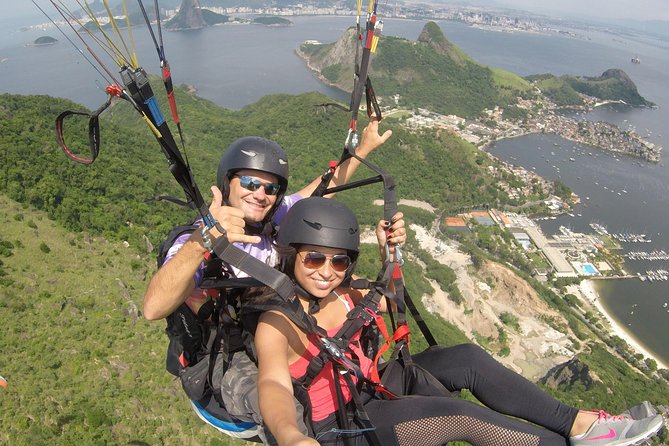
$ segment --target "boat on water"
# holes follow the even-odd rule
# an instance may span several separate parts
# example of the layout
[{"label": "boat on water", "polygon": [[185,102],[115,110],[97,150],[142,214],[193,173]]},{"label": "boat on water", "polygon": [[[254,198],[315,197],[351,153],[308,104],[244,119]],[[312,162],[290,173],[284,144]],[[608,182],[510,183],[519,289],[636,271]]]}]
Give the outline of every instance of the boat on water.
[{"label": "boat on water", "polygon": [[639,57],[636,55],[632,57],[631,62],[634,64],[639,64],[641,63]]},{"label": "boat on water", "polygon": [[588,225],[593,229],[600,235],[604,235],[608,234],[608,232],[607,228],[603,225],[599,223],[595,222],[592,222]]}]

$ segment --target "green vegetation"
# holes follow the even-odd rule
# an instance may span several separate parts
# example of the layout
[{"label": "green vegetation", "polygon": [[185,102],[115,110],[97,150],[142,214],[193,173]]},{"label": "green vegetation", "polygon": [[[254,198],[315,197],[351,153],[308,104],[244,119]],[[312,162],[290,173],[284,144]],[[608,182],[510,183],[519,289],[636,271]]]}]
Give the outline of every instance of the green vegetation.
[{"label": "green vegetation", "polygon": [[[659,380],[649,380],[624,363],[616,360],[601,344],[589,343],[585,352],[576,358],[590,370],[595,373],[598,379],[591,382],[580,380],[560,385],[557,390],[549,389],[550,392],[557,396],[563,401],[578,407],[605,407],[612,413],[619,413],[629,406],[631,402],[639,402],[647,399],[653,403],[657,404],[667,400],[667,386]],[[617,390],[624,388],[624,392]]]},{"label": "green vegetation", "polygon": [[456,275],[452,268],[437,261],[426,251],[417,247],[412,246],[412,251],[420,260],[425,266],[425,276],[430,279],[435,281],[443,291],[447,292],[450,300],[459,305],[463,302],[461,293],[456,284]]},{"label": "green vegetation", "polygon": [[[69,161],[56,146],[52,120],[65,108],[82,108],[70,102],[43,96],[0,95],[0,318],[7,328],[0,333],[5,358],[11,358],[0,371],[11,385],[2,391],[0,429],[9,444],[209,444],[209,445],[240,445],[206,426],[192,414],[179,384],[163,370],[166,341],[163,322],[149,323],[141,318],[142,296],[148,279],[154,271],[155,253],[149,253],[147,241],[156,246],[174,224],[190,221],[194,212],[164,202],[146,201],[157,194],[183,195],[166,168],[164,157],[139,116],[123,102],[101,116],[101,153],[96,163],[88,167]],[[329,159],[338,159],[349,116],[331,108],[314,106],[327,100],[319,94],[274,95],[237,111],[226,110],[177,88],[191,167],[206,198],[222,151],[234,138],[252,133],[279,141],[287,149],[291,163],[291,191],[297,190],[324,170]],[[393,126],[394,137],[369,159],[394,175],[397,184],[397,197],[425,200],[441,212],[486,204],[503,205],[505,196],[487,174],[488,157],[481,157],[476,148],[450,134],[429,131],[410,133],[388,120],[382,126]],[[617,358],[599,352],[587,357],[591,369],[616,390],[614,406],[606,406],[602,387],[554,391],[561,399],[580,398],[586,406],[614,408],[639,401],[642,386],[647,386],[642,398],[667,404],[667,387],[658,380],[636,374]],[[460,236],[476,267],[484,258],[507,261],[522,268],[520,273],[548,303],[568,314],[565,320],[551,321],[558,328],[569,325],[582,342],[593,336],[586,322],[569,312],[569,302],[529,277],[530,262],[513,249],[510,237],[494,228],[476,227],[473,236]],[[458,295],[452,270],[432,260],[419,249],[411,231],[406,251],[428,265],[427,273],[415,260],[402,267],[408,290],[437,339],[444,346],[469,341],[456,327],[425,310],[419,298],[434,291],[427,278],[433,279],[452,295]],[[382,217],[382,208],[370,204],[382,196],[378,185],[339,194],[338,197],[357,210],[364,225],[374,225]],[[358,272],[372,278],[378,272],[378,247],[364,244]],[[507,331],[514,330],[511,314],[502,319],[498,339],[481,339],[499,355],[508,354]],[[85,121],[69,120],[65,132],[71,147],[86,147]],[[428,227],[436,216],[420,209],[401,207],[409,219]],[[412,349],[417,352],[428,346],[411,318]],[[629,393],[622,383],[630,376],[635,381]],[[362,167],[357,177],[371,174]]]},{"label": "green vegetation", "polygon": [[226,23],[230,21],[230,17],[226,15],[219,14],[207,9],[201,9],[202,17],[205,23],[209,26]]},{"label": "green vegetation", "polygon": [[[116,240],[127,240],[134,249],[143,250],[145,246],[144,235],[156,246],[173,225],[189,220],[195,214],[172,204],[146,200],[157,195],[183,196],[180,188],[164,166],[164,158],[144,123],[128,105],[122,102],[101,117],[101,155],[92,166],[84,166],[68,160],[56,146],[52,123],[59,112],[67,108],[82,109],[72,103],[43,96],[25,97],[0,94],[0,162],[4,167],[0,172],[0,192],[15,200],[45,211],[51,218],[72,232],[85,230]],[[204,195],[208,196],[208,186],[215,181],[215,170],[221,150],[240,135],[255,134],[277,140],[288,151],[291,164],[291,190],[299,189],[325,168],[329,159],[339,159],[342,138],[346,131],[348,117],[334,108],[313,108],[327,99],[315,93],[296,96],[270,96],[237,112],[220,108],[207,101],[177,90],[192,168]],[[395,176],[399,196],[409,199],[421,199],[440,209],[455,209],[477,203],[501,204],[506,196],[486,174],[487,162],[477,163],[477,149],[451,134],[428,131],[417,135],[394,126],[395,137],[370,159]],[[369,205],[374,198],[381,198],[381,186],[372,186],[340,194],[340,198],[362,212],[361,221],[372,225],[381,215],[381,209]],[[86,121],[68,120],[65,131],[69,146],[87,148]],[[357,177],[372,175],[364,167]]]},{"label": "green vegetation", "polygon": [[282,17],[274,16],[264,16],[258,17],[253,19],[253,23],[269,26],[285,26],[292,25],[291,21]]},{"label": "green vegetation", "polygon": [[500,321],[505,325],[509,327],[518,332],[520,331],[520,328],[519,321],[518,317],[512,314],[507,312],[502,312],[499,316]]},{"label": "green vegetation", "polygon": [[[503,106],[513,105],[519,95],[531,95],[531,86],[527,81],[507,71],[489,68],[477,63],[446,39],[439,26],[433,22],[428,22],[416,42],[394,37],[384,36],[371,63],[371,76],[376,90],[388,96],[396,93],[400,95],[400,104],[404,107],[423,107],[435,112],[473,118],[479,116],[484,109],[491,109],[497,105]],[[341,88],[351,90],[355,32],[350,28],[338,42],[325,45],[302,45],[301,49],[308,57],[312,65],[320,67],[321,72],[328,80]]]},{"label": "green vegetation", "polygon": [[553,101],[557,106],[576,106],[583,105],[583,100],[571,86],[565,81],[563,77],[556,77],[548,74],[546,75],[536,75],[526,77],[528,81],[534,82],[544,95]]},{"label": "green vegetation", "polygon": [[652,106],[652,102],[648,101],[639,94],[635,85],[625,72],[619,69],[609,69],[598,77],[577,77],[565,75],[558,77],[550,74],[534,75],[526,77],[528,81],[532,82],[548,97],[559,106],[577,106],[583,104],[583,100],[578,93],[604,100],[623,101],[629,105],[640,106]]}]

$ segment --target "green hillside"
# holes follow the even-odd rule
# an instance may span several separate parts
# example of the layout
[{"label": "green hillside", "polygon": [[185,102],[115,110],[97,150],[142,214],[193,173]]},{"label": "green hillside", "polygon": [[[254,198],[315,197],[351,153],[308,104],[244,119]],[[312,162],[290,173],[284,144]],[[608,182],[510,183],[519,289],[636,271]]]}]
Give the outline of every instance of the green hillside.
[{"label": "green hillside", "polygon": [[120,444],[241,445],[245,443],[230,441],[202,423],[192,412],[178,382],[164,370],[164,353],[166,346],[163,322],[148,322],[141,317],[141,298],[154,262],[150,257],[139,257],[120,243],[107,241],[98,234],[67,231],[52,222],[45,213],[12,201],[0,194],[0,223],[3,228],[0,238],[0,319],[3,325],[0,336],[3,354],[0,372],[8,381],[8,387],[0,390],[0,443],[13,446],[44,445],[116,445]]},{"label": "green hillside", "polygon": [[[101,126],[102,149],[98,160],[91,166],[76,164],[67,159],[56,145],[53,124],[55,117],[66,108],[81,108],[67,101],[41,96],[27,97],[0,95],[0,147],[5,168],[0,171],[0,192],[15,200],[42,210],[64,227],[73,231],[86,230],[118,240],[127,240],[135,249],[143,249],[145,233],[155,245],[171,226],[193,215],[171,204],[145,201],[157,195],[170,194],[181,197],[182,193],[169,173],[157,144],[143,122],[127,104],[121,103],[103,115]],[[276,140],[286,148],[291,162],[291,190],[298,190],[326,168],[329,161],[340,157],[348,126],[348,115],[336,109],[315,106],[326,101],[326,97],[313,93],[294,96],[281,95],[268,97],[239,111],[227,110],[179,90],[180,115],[185,129],[187,154],[204,196],[209,197],[209,185],[213,183],[220,154],[229,143],[241,135],[255,134]],[[397,126],[392,140],[370,159],[395,175],[400,197],[423,199],[439,209],[451,210],[480,203],[501,204],[507,199],[484,170],[491,161],[472,146],[449,133],[409,133]],[[381,195],[380,187],[371,186],[342,194],[342,199],[367,211],[363,218],[373,222],[380,216],[367,204]],[[73,134],[74,129],[86,129],[84,121],[67,121],[66,132],[70,145],[86,146],[85,135]],[[371,172],[360,169],[359,174],[369,176]],[[413,174],[418,169],[423,173],[419,178]]]},{"label": "green hillside", "polygon": [[548,97],[559,106],[575,106],[583,104],[583,100],[578,93],[594,97],[603,100],[621,101],[634,106],[650,106],[655,105],[639,94],[636,86],[623,70],[617,69],[609,69],[598,77],[578,77],[566,75],[560,77],[549,74],[535,75],[529,76],[525,79],[532,82]]},{"label": "green hillside", "polygon": [[[503,106],[515,103],[516,96],[529,94],[532,88],[527,81],[509,72],[484,66],[474,61],[446,38],[438,25],[433,22],[428,22],[416,42],[396,37],[382,37],[376,53],[372,59],[370,75],[379,94],[387,98],[395,94],[400,94],[400,105],[406,107],[423,107],[435,112],[473,118],[479,116],[484,109],[491,109],[497,105]],[[308,57],[311,65],[318,68],[327,80],[349,92],[352,87],[355,30],[349,28],[337,42],[324,45],[303,44],[299,50]]]},{"label": "green hillside", "polygon": [[[102,116],[102,153],[93,165],[85,166],[68,161],[56,145],[52,119],[65,108],[82,108],[68,101],[44,96],[20,96],[0,94],[0,274],[0,318],[6,326],[0,333],[4,361],[0,363],[0,374],[9,380],[9,388],[0,389],[0,443],[16,445],[51,444],[71,445],[144,444],[240,445],[200,422],[191,412],[180,386],[164,369],[165,334],[163,322],[147,322],[141,317],[142,295],[156,264],[147,239],[155,246],[172,225],[193,218],[193,213],[167,203],[146,202],[146,198],[165,193],[181,196],[155,140],[135,112],[122,102]],[[269,96],[238,111],[224,109],[179,89],[178,95],[189,160],[206,197],[222,151],[234,138],[252,133],[277,140],[287,149],[291,165],[291,190],[297,190],[339,156],[350,118],[339,110],[318,106],[326,98],[317,94]],[[381,126],[393,128],[394,136],[371,160],[391,172],[396,178],[398,197],[426,200],[441,211],[483,203],[498,204],[505,200],[486,171],[490,159],[453,135],[429,131],[409,134],[390,120]],[[604,383],[586,389],[578,382],[552,391],[562,399],[588,407],[606,407],[614,411],[641,399],[667,404],[668,386],[660,380],[646,378],[610,354],[593,346],[594,354],[583,358],[594,372],[606,378]],[[433,292],[425,277],[449,282],[449,271],[433,262],[426,273],[417,261],[403,266],[407,285],[414,297]],[[382,209],[369,204],[381,195],[380,187],[374,186],[338,195],[357,210],[363,223],[371,224],[381,217]],[[450,345],[465,341],[465,337],[451,325],[421,309],[440,343]],[[376,248],[370,245],[364,247],[359,272],[371,277],[378,266]],[[402,207],[408,220],[428,226],[434,217],[426,212]],[[75,120],[66,129],[71,146],[87,142]],[[411,347],[417,351],[426,345],[417,335]],[[409,241],[406,252],[418,252],[414,239]]]}]

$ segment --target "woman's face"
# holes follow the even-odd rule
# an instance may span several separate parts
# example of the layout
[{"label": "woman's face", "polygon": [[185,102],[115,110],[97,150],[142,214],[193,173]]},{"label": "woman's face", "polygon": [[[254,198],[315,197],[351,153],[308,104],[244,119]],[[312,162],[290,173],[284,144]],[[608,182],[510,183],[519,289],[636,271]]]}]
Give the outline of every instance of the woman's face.
[{"label": "woman's face", "polygon": [[316,297],[323,298],[327,296],[342,283],[351,260],[348,256],[346,250],[341,249],[310,245],[303,245],[297,251],[294,274],[296,280],[307,292]]}]

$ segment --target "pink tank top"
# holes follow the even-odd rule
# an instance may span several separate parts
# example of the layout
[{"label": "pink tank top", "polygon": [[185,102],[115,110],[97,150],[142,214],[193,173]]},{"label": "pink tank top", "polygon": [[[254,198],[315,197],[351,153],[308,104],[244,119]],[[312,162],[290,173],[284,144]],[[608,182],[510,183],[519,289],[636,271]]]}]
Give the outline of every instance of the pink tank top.
[{"label": "pink tank top", "polygon": [[[337,400],[332,363],[328,362],[314,380],[308,389],[308,393],[312,408],[312,421],[318,421],[322,420],[337,410]],[[299,378],[303,376],[311,359],[319,354],[319,348],[314,342],[314,335],[310,335],[306,351],[298,360],[288,366],[292,378]],[[360,331],[351,338],[351,349],[359,361],[361,371],[368,378],[373,361],[364,355],[359,343]],[[347,403],[351,399],[350,391],[344,379],[340,377],[342,392]],[[338,326],[326,331],[328,336],[334,336],[342,326]],[[352,309],[353,303],[348,294],[344,294],[339,298],[344,298]]]}]

